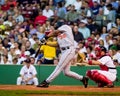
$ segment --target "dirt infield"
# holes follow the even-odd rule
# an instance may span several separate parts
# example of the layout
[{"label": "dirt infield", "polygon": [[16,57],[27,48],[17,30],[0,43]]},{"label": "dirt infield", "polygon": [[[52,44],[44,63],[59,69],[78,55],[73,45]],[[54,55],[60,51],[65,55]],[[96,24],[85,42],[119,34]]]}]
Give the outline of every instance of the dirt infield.
[{"label": "dirt infield", "polygon": [[64,91],[79,92],[120,92],[120,87],[108,88],[99,88],[91,86],[88,86],[88,88],[84,88],[83,86],[55,86],[51,85],[50,87],[46,88],[39,88],[35,86],[26,85],[28,86],[24,85],[20,86],[14,85],[0,85],[0,90],[34,90],[38,91],[41,90],[56,91]]}]

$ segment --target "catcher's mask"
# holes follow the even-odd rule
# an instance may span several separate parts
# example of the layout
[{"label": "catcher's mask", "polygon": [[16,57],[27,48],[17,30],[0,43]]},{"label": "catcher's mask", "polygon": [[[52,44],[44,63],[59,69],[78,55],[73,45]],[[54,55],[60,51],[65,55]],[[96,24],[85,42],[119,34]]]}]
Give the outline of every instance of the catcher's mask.
[{"label": "catcher's mask", "polygon": [[101,57],[101,52],[104,51],[106,53],[107,50],[106,49],[104,46],[99,46],[95,48],[95,53],[97,57]]}]

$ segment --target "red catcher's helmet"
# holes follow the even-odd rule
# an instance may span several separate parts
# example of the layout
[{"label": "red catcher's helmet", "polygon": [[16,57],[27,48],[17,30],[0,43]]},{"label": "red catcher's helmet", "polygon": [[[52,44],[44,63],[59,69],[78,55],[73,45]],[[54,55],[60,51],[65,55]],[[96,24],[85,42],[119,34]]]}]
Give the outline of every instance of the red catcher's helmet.
[{"label": "red catcher's helmet", "polygon": [[104,46],[99,46],[95,48],[95,51],[96,57],[101,57],[101,51],[104,51],[106,53],[107,50],[106,49]]}]

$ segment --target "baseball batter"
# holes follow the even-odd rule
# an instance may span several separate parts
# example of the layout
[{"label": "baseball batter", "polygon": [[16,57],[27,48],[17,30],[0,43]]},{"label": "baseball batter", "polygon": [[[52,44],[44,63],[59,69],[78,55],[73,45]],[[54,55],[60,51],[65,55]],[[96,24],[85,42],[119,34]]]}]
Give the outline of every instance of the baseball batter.
[{"label": "baseball batter", "polygon": [[71,60],[72,60],[75,54],[74,41],[74,40],[71,27],[67,25],[62,25],[62,26],[58,28],[59,29],[53,32],[48,35],[49,37],[54,35],[55,36],[56,34],[57,38],[58,44],[61,50],[61,57],[58,64],[50,76],[36,87],[48,87],[51,82],[59,75],[61,71],[63,71],[65,75],[79,80],[83,82],[85,89],[87,86],[88,82],[88,78],[78,74],[74,72],[70,71]]},{"label": "baseball batter", "polygon": [[100,47],[96,47],[95,50],[96,56],[100,58],[97,60],[95,60],[83,61],[91,65],[99,65],[101,70],[96,70],[98,69],[94,70],[88,70],[86,74],[87,76],[98,84],[98,87],[102,87],[106,86],[110,88],[113,87],[114,87],[113,81],[114,82],[116,80],[116,76],[117,72],[116,67],[113,62],[112,58],[108,55],[106,55],[106,48],[102,46],[98,46]]}]

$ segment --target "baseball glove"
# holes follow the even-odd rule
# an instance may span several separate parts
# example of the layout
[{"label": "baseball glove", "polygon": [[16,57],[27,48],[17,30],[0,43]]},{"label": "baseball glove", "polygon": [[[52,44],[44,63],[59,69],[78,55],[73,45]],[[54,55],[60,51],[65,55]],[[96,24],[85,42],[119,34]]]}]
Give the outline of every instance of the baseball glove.
[{"label": "baseball glove", "polygon": [[78,53],[77,58],[77,63],[82,63],[83,61],[84,59],[85,61],[85,54],[83,53]]},{"label": "baseball glove", "polygon": [[86,66],[89,65],[83,62],[86,58],[85,54],[83,53],[78,53],[77,57],[77,61],[76,65],[79,66]]}]

